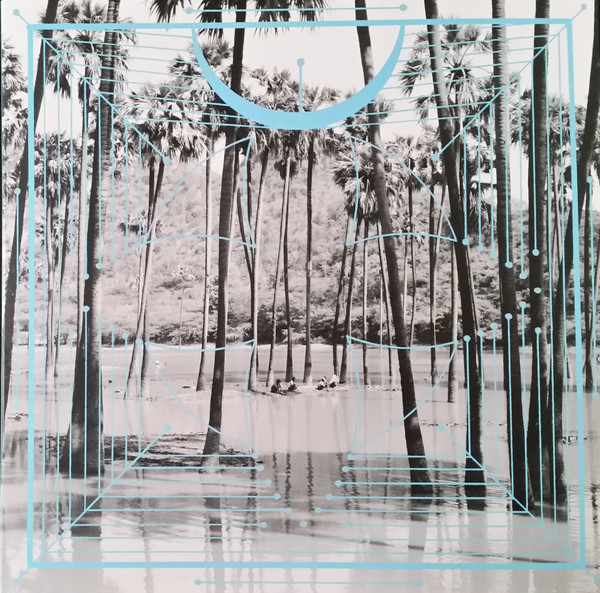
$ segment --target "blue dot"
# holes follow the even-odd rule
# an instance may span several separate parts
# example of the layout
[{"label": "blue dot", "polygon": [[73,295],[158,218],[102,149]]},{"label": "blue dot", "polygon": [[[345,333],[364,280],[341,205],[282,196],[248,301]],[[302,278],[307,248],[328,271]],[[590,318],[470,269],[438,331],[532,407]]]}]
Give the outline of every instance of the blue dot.
[{"label": "blue dot", "polygon": [[139,346],[143,345],[143,340],[141,339],[136,339],[136,342]]},{"label": "blue dot", "polygon": [[89,312],[90,308],[89,306],[85,305],[83,308],[83,310],[85,313]]},{"label": "blue dot", "polygon": [[481,328],[480,330],[477,331],[479,332],[477,332],[480,337],[484,337],[484,332]]},{"label": "blue dot", "polygon": [[348,453],[346,458],[350,460],[355,458],[355,455],[351,453]]},{"label": "blue dot", "polygon": [[506,315],[505,313],[505,318],[508,320],[512,319],[512,317],[513,317],[511,313],[507,313]]},{"label": "blue dot", "polygon": [[266,481],[265,479],[265,485],[272,485],[272,481],[271,479],[267,479]]},{"label": "blue dot", "polygon": [[591,175],[589,175],[587,179],[588,183],[591,183],[589,184],[593,183],[593,179]]},{"label": "blue dot", "polygon": [[122,334],[123,339],[127,340],[127,339],[129,336],[130,335],[126,332]]},{"label": "blue dot", "polygon": [[100,262],[98,262],[95,267],[99,270],[102,269],[102,263]]},{"label": "blue dot", "polygon": [[581,9],[584,10],[588,9],[587,8],[587,3],[586,5],[585,3],[581,5]]},{"label": "blue dot", "polygon": [[542,289],[540,287],[536,287],[532,290],[534,290],[534,293],[539,294],[543,293],[542,292]]},{"label": "blue dot", "polygon": [[519,304],[519,306],[523,309],[525,309],[526,305],[527,304],[523,301],[522,300]]},{"label": "blue dot", "polygon": [[407,5],[405,4],[403,4],[399,6],[399,9],[403,11],[407,10]]},{"label": "blue dot", "polygon": [[496,323],[492,323],[490,326],[490,327],[492,330],[496,330],[498,328],[498,324]]},{"label": "blue dot", "polygon": [[280,493],[276,493],[273,495],[273,499],[275,500],[279,500],[281,499],[281,495]]},{"label": "blue dot", "polygon": [[[191,7],[188,7],[184,9],[184,13],[185,12],[188,14],[193,14],[195,11],[195,9]],[[199,584],[199,582],[196,583]]]},{"label": "blue dot", "polygon": [[541,334],[541,330],[542,331],[540,327],[536,327],[535,330],[534,330],[537,335]]},{"label": "blue dot", "polygon": [[322,512],[322,509],[319,507],[315,507],[314,512],[318,514]]},{"label": "blue dot", "polygon": [[525,272],[521,272],[519,276],[520,279],[525,279],[527,278],[527,274]]},{"label": "blue dot", "polygon": [[342,472],[346,472],[350,471],[350,468],[348,466],[344,466],[343,468],[342,466]]},{"label": "blue dot", "polygon": [[262,522],[257,525],[262,528],[266,528],[267,527],[267,523],[266,522]]},{"label": "blue dot", "polygon": [[251,455],[252,458],[257,459],[259,456],[260,455],[256,452],[253,452]]},{"label": "blue dot", "polygon": [[469,341],[470,343],[471,337],[467,335],[468,336],[464,336],[464,341],[468,343]]},{"label": "blue dot", "polygon": [[297,61],[297,65],[300,67],[302,67],[304,65],[305,61],[303,58],[299,58]]},{"label": "blue dot", "polygon": [[[13,12],[14,15],[16,16],[20,16],[20,11],[17,9],[16,8]],[[15,584],[19,583],[17,582],[19,581],[15,581]]]},{"label": "blue dot", "polygon": [[531,253],[532,253],[533,256],[538,256],[539,254],[539,250],[537,249],[533,249]]},{"label": "blue dot", "polygon": [[438,162],[440,158],[440,155],[438,154],[434,154],[431,156],[431,160],[434,162]]},{"label": "blue dot", "polygon": [[513,267],[513,263],[511,262],[506,262],[505,265],[506,268],[511,269]]},{"label": "blue dot", "polygon": [[167,156],[163,157],[163,163],[165,164],[169,164],[171,161],[172,160],[168,157]]},{"label": "blue dot", "polygon": [[87,272],[84,276],[84,278],[85,280],[89,279],[89,275]]},{"label": "blue dot", "polygon": [[468,238],[464,238],[462,241],[463,246],[464,245],[468,245],[469,243],[469,242]]},{"label": "blue dot", "polygon": [[171,425],[167,424],[164,427],[164,431],[167,432],[171,431],[172,428]]},{"label": "blue dot", "polygon": [[333,499],[333,495],[329,493],[329,494],[326,495],[326,499],[328,500],[332,500]]},{"label": "blue dot", "polygon": [[342,481],[340,480],[336,480],[335,483],[335,485],[339,487],[340,486],[342,485]]},{"label": "blue dot", "polygon": [[300,527],[306,527],[308,526],[308,522],[305,520],[303,520],[299,522]]},{"label": "blue dot", "polygon": [[[198,579],[197,579],[193,582],[197,585],[201,585],[202,583],[203,582]],[[186,10],[187,12],[187,9]]]},{"label": "blue dot", "polygon": [[[15,195],[18,196],[19,196],[21,192],[20,188],[16,188],[15,191]],[[14,11],[17,12],[19,11]]]},{"label": "blue dot", "polygon": [[264,466],[260,465],[256,467],[257,472],[258,471],[262,471],[264,470]]}]

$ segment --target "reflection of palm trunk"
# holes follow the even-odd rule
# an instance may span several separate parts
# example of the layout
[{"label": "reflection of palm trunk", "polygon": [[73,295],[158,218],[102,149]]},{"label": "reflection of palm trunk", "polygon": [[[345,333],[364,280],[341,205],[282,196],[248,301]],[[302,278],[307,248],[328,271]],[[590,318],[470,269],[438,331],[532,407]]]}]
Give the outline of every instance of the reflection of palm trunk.
[{"label": "reflection of palm trunk", "polygon": [[339,318],[343,294],[345,271],[348,248],[347,242],[348,236],[348,231],[351,219],[349,216],[346,221],[346,229],[344,235],[344,243],[342,255],[341,265],[334,316],[332,336],[333,354],[333,367],[335,375],[339,373],[337,352],[338,340],[338,332]]},{"label": "reflection of palm trunk", "polygon": [[282,199],[282,204],[280,226],[278,254],[277,259],[274,282],[273,297],[272,314],[271,319],[272,329],[268,368],[266,385],[269,386],[274,382],[274,372],[273,363],[276,340],[277,332],[277,317],[276,313],[277,301],[277,297],[281,259],[283,248],[283,240],[285,229],[285,221],[287,210],[287,201],[289,193],[291,157],[288,157],[286,161],[286,169]]},{"label": "reflection of palm trunk", "polygon": [[340,383],[346,383],[347,379],[347,371],[348,337],[350,336],[351,330],[352,303],[353,297],[354,278],[355,274],[356,262],[357,241],[359,233],[360,224],[357,220],[356,225],[354,242],[352,246],[352,251],[350,271],[348,283],[348,287],[344,328],[344,333],[342,347],[342,355],[340,369]]}]

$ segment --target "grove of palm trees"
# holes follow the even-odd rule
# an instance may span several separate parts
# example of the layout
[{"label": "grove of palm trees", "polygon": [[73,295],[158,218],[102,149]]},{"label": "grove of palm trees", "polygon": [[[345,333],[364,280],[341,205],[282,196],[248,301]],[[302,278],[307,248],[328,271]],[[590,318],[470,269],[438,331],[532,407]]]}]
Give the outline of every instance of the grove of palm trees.
[{"label": "grove of palm trees", "polygon": [[[548,0],[532,0],[524,7],[491,0],[482,19],[440,0],[397,6],[367,2],[162,0],[38,0],[37,22],[23,28],[26,45],[2,31],[3,260],[2,347],[2,504],[6,545],[2,560],[6,591],[40,590],[39,571],[52,573],[45,590],[76,591],[66,569],[92,573],[89,590],[178,590],[267,591],[311,585],[316,590],[379,591],[384,582],[436,591],[450,566],[461,591],[593,591],[600,577],[597,521],[599,336],[600,228],[600,1],[568,19]],[[579,19],[587,19],[591,52],[575,54]],[[131,580],[108,582],[110,568],[125,568]],[[9,2],[16,23],[28,19]],[[552,581],[541,565],[561,570]]]}]

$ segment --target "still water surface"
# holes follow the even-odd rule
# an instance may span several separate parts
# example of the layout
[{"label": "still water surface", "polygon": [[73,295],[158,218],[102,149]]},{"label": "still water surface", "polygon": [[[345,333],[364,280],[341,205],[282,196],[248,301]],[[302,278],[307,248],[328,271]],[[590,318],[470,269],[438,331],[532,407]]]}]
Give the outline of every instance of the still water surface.
[{"label": "still water surface", "polygon": [[[297,396],[246,395],[234,383],[224,399],[224,441],[250,457],[216,472],[198,472],[199,435],[208,411],[208,397],[189,390],[193,354],[166,350],[156,354],[159,370],[150,401],[125,401],[118,390],[125,367],[118,353],[105,372],[105,432],[121,449],[120,454],[109,453],[105,475],[80,478],[56,477],[55,434],[64,434],[68,425],[68,388],[36,402],[36,427],[32,558],[48,567],[27,570],[27,485],[27,418],[13,419],[9,424],[3,470],[3,591],[63,593],[197,591],[234,592],[357,591],[566,592],[599,590],[590,573],[583,569],[557,570],[555,565],[576,560],[584,545],[587,567],[598,576],[600,552],[597,493],[600,482],[599,435],[600,401],[584,393],[585,448],[584,483],[579,482],[578,440],[574,437],[577,409],[575,393],[568,400],[570,445],[567,449],[571,501],[564,513],[509,513],[507,499],[506,417],[502,394],[494,391],[493,360],[486,360],[488,390],[484,395],[484,444],[487,490],[485,511],[468,509],[464,489],[465,405],[446,403],[444,381],[432,392],[425,376],[427,353],[415,360],[420,415],[436,501],[411,499],[403,433],[400,391],[376,388],[357,390],[355,385],[326,393],[304,388]],[[243,382],[244,354],[240,350],[238,370],[233,356],[231,381]],[[581,502],[585,515],[585,534],[581,541]],[[324,361],[321,370],[317,348],[317,375],[327,373]],[[121,453],[127,435],[127,460]],[[384,376],[371,379],[385,384]]]}]

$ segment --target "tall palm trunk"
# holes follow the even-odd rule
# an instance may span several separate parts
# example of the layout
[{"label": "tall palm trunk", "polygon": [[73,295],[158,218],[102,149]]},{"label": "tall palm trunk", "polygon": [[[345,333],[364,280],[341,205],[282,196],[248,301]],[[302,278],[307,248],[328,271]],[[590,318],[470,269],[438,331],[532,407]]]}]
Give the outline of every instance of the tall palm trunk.
[{"label": "tall palm trunk", "polygon": [[334,315],[332,334],[333,364],[334,373],[337,375],[339,373],[338,360],[338,352],[337,348],[338,344],[338,334],[339,318],[343,296],[346,263],[347,257],[348,247],[347,243],[348,231],[350,224],[351,218],[347,216],[346,225],[346,229],[344,235],[344,244],[342,254],[340,273],[338,285]]},{"label": "tall palm trunk", "polygon": [[291,157],[287,157],[283,193],[279,237],[279,243],[275,274],[273,294],[272,317],[271,315],[272,328],[266,386],[272,385],[274,381],[274,369],[273,364],[276,341],[277,327],[277,298],[281,258],[283,250],[283,240],[285,232],[285,221],[287,210],[287,204],[289,193],[290,175]]},{"label": "tall palm trunk", "polygon": [[[554,383],[553,387],[554,429],[553,433],[555,453],[555,488],[557,504],[564,504],[568,495],[564,470],[563,445],[563,421],[564,393],[566,380],[565,355],[565,329],[564,308],[574,265],[579,265],[578,254],[578,245],[574,245],[574,225],[581,220],[586,201],[587,178],[589,174],[592,159],[595,138],[598,126],[600,102],[600,0],[595,0],[594,39],[592,51],[586,117],[577,159],[577,194],[573,200],[573,205],[570,210],[566,229],[562,264],[559,269],[559,275],[552,312],[553,328],[553,351]],[[579,298],[574,298],[575,314],[579,313],[580,305]],[[580,332],[575,332],[577,348],[580,352]],[[575,213],[575,198],[577,198],[577,209]]]},{"label": "tall palm trunk", "polygon": [[357,220],[354,241],[352,248],[351,260],[348,284],[346,307],[344,322],[344,332],[342,346],[342,352],[339,377],[341,383],[347,383],[347,367],[348,341],[347,337],[351,335],[352,304],[354,293],[354,282],[356,266],[356,256],[358,235],[359,235],[360,224]]},{"label": "tall palm trunk", "polygon": [[[5,417],[10,387],[12,368],[12,360],[16,319],[16,306],[19,272],[19,263],[27,197],[29,173],[28,162],[29,141],[24,147],[19,164],[19,173],[18,194],[15,221],[6,281],[2,339],[3,340],[2,373],[0,373],[2,382],[2,399],[0,403],[2,409],[0,429],[0,452],[3,438]],[[42,46],[39,53],[33,92],[33,130],[28,130],[29,138],[33,140],[42,103],[49,53],[46,48]],[[48,0],[45,22],[50,23],[55,22],[59,0]],[[53,30],[41,32],[42,37],[47,40],[52,38]]]},{"label": "tall palm trunk", "polygon": [[[87,156],[89,136],[89,112],[90,104],[88,83],[83,81],[82,124],[81,168],[78,202],[78,230],[77,253],[78,260],[77,271],[77,340],[79,341],[82,332],[83,314],[83,300],[85,280],[87,275],[86,266],[86,261],[85,242],[87,235],[87,161]],[[86,82],[89,78],[90,74],[89,68],[86,68],[85,72]]]},{"label": "tall palm trunk", "polygon": [[293,336],[291,319],[290,298],[289,275],[289,262],[288,241],[289,219],[289,204],[290,198],[291,182],[288,182],[288,194],[286,202],[285,225],[283,249],[283,270],[284,284],[285,304],[286,324],[287,330],[286,369],[285,380],[290,381],[294,375],[293,366]]},{"label": "tall palm trunk", "polygon": [[[498,257],[501,299],[504,375],[504,387],[506,392],[508,453],[511,480],[512,504],[514,510],[522,510],[528,507],[528,481],[525,444],[525,432],[522,403],[522,384],[518,327],[518,309],[513,258],[512,217],[510,198],[510,178],[508,148],[509,131],[508,126],[508,97],[505,91],[496,102],[496,108],[494,112],[496,169],[499,173],[497,181],[497,230],[499,258]],[[494,76],[501,86],[508,88],[506,29],[504,25],[494,25],[493,46],[496,57],[494,61]],[[492,5],[493,18],[505,19],[504,0],[493,0]]]},{"label": "tall palm trunk", "polygon": [[[442,145],[447,146],[442,155],[444,162],[451,209],[451,221],[458,240],[454,243],[455,250],[465,346],[469,351],[468,368],[468,399],[469,419],[466,443],[467,456],[466,463],[465,490],[468,496],[483,497],[485,492],[482,451],[481,384],[481,375],[478,360],[478,339],[475,300],[468,246],[462,243],[462,238],[466,236],[463,219],[463,209],[461,201],[455,151],[453,143],[454,131],[451,123],[446,82],[443,74],[444,70],[441,55],[441,40],[438,25],[428,25],[429,47],[439,123],[440,136]],[[438,19],[439,15],[436,0],[424,0],[427,19]]]},{"label": "tall palm trunk", "polygon": [[[212,176],[211,158],[207,158],[205,165],[205,197],[206,201],[205,214],[205,234],[204,273],[203,296],[202,335],[201,347],[202,349],[196,387],[196,391],[202,391],[206,389],[206,361],[207,355],[206,351],[208,340],[208,332],[210,301],[210,286],[211,276],[212,242],[210,236],[212,233],[212,190],[211,188]],[[215,142],[214,133],[210,133],[209,148],[211,155],[214,154]]]},{"label": "tall palm trunk", "polygon": [[[588,316],[586,333],[585,337],[586,347],[585,376],[585,382],[586,390],[593,391],[597,388],[597,378],[595,370],[595,363],[594,356],[595,352],[597,315],[596,317],[598,283],[600,280],[600,235],[597,241],[594,270],[590,270],[590,274],[593,278],[589,292],[589,303],[586,309],[586,315]],[[592,227],[592,220],[590,217],[590,243],[594,236],[594,230]],[[592,245],[590,245],[590,252],[592,252]],[[590,268],[592,263],[590,260]]]},{"label": "tall palm trunk", "polygon": [[[413,189],[411,184],[409,181],[408,192],[409,211],[410,239],[411,276],[412,295],[411,302],[410,330],[409,332],[409,347],[412,347],[414,338],[415,317],[416,311],[416,269],[414,245],[415,238],[414,234],[413,205]],[[414,166],[411,158],[411,169]]]},{"label": "tall palm trunk", "polygon": [[389,290],[386,273],[386,267],[384,257],[383,239],[381,235],[380,224],[378,221],[378,251],[380,266],[380,270],[386,318],[386,329],[388,341],[388,378],[390,388],[394,385],[393,348],[393,339],[390,315],[390,307]]},{"label": "tall palm trunk", "polygon": [[368,330],[367,307],[368,270],[368,247],[369,225],[367,220],[365,219],[364,225],[363,258],[362,300],[362,337],[364,341],[362,345],[363,365],[363,382],[364,386],[368,386],[370,384],[367,357],[367,343],[366,345]]},{"label": "tall palm trunk", "polygon": [[[73,401],[69,434],[61,455],[61,468],[75,474],[99,475],[104,471],[103,460],[104,455],[102,421],[102,376],[100,363],[102,303],[101,268],[101,214],[99,210],[102,195],[110,195],[112,182],[111,167],[111,115],[110,106],[106,99],[100,99],[99,118],[95,140],[87,238],[87,275],[84,291],[84,315],[83,330],[77,349],[73,391]],[[111,78],[116,42],[116,33],[107,29],[104,41],[105,54],[102,58],[100,93],[101,97],[111,97],[115,86]],[[107,11],[107,22],[117,22],[121,0],[109,0]]]},{"label": "tall palm trunk", "polygon": [[308,384],[312,384],[312,363],[311,340],[311,324],[312,314],[311,291],[312,265],[312,197],[313,175],[315,151],[314,142],[314,138],[311,138],[308,151],[307,174],[307,224],[306,285],[306,298],[305,302],[306,314],[305,330],[306,334],[305,343],[305,353],[303,383]]},{"label": "tall palm trunk", "polygon": [[252,338],[254,342],[254,348],[251,356],[249,376],[249,390],[256,390],[258,383],[257,379],[258,369],[258,294],[259,288],[260,256],[262,221],[262,213],[263,195],[269,157],[269,150],[266,146],[262,154],[261,165],[261,170],[256,207],[256,214],[254,232],[255,247],[253,251],[252,258],[253,275],[252,277],[253,285],[252,292],[254,296],[252,303]]},{"label": "tall palm trunk", "polygon": [[[416,494],[427,496],[433,493],[426,460],[423,440],[416,405],[416,396],[411,362],[407,344],[406,330],[402,313],[402,303],[397,261],[395,237],[391,236],[393,229],[387,193],[383,155],[376,147],[381,146],[379,115],[373,106],[369,106],[369,139],[372,145],[372,159],[374,171],[374,187],[383,234],[388,270],[390,297],[393,316],[401,379],[406,447],[409,458],[411,485],[411,491]],[[374,75],[374,67],[369,28],[364,25],[357,28],[365,84],[369,83]],[[359,22],[367,20],[365,0],[355,0],[356,17]]]},{"label": "tall palm trunk", "polygon": [[54,242],[54,225],[56,220],[54,196],[49,196],[47,200],[46,209],[46,235],[45,246],[47,270],[47,295],[46,318],[46,343],[45,372],[46,388],[55,375],[56,365],[55,307],[56,293],[56,256],[57,248]]}]

